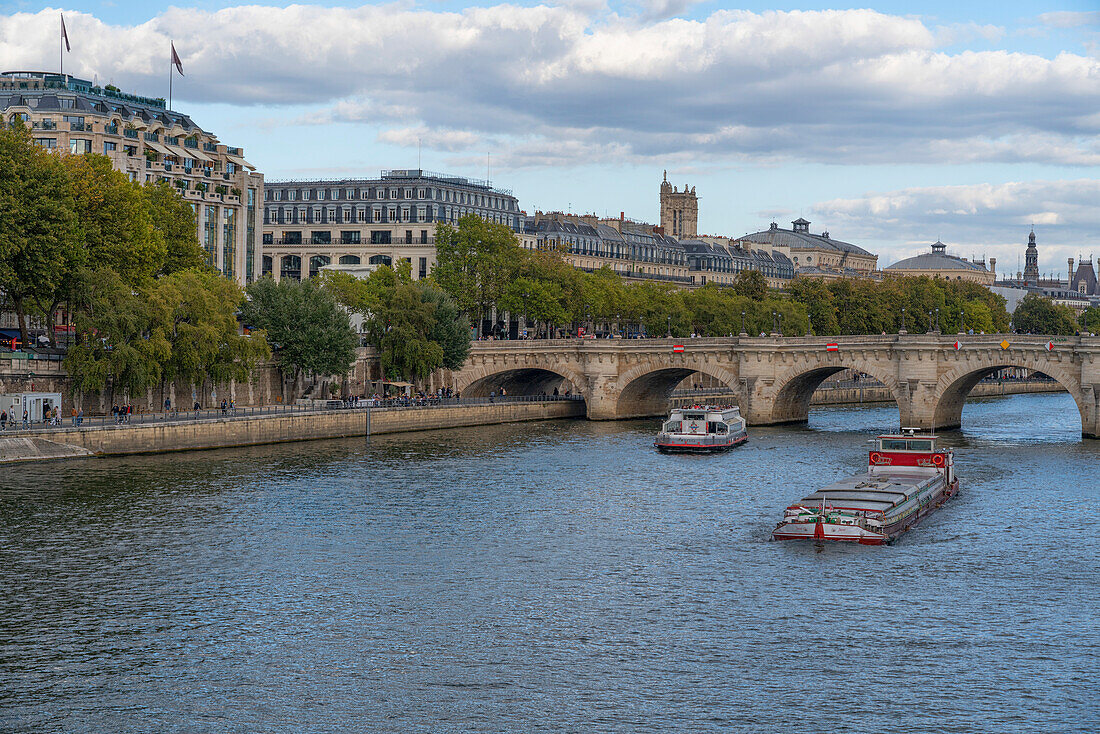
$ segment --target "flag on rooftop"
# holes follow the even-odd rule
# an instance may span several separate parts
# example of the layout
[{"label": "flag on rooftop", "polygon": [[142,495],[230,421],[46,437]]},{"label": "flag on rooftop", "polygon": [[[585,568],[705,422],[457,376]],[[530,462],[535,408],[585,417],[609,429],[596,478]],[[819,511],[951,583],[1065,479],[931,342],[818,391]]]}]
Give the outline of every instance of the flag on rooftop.
[{"label": "flag on rooftop", "polygon": [[63,14],[61,14],[61,36],[65,44],[66,51],[71,51],[71,49],[64,20]]},{"label": "flag on rooftop", "polygon": [[184,74],[181,61],[174,47],[174,42],[171,42],[171,61],[174,66],[181,76],[185,75]]}]

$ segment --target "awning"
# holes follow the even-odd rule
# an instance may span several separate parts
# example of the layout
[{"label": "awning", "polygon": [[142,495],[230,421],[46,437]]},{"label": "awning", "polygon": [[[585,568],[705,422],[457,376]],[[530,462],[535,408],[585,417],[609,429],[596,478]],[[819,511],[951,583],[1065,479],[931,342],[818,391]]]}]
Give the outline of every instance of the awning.
[{"label": "awning", "polygon": [[256,170],[254,166],[249,163],[244,159],[238,156],[231,155],[227,155],[228,159],[238,165],[246,167],[252,170]]},{"label": "awning", "polygon": [[207,162],[213,162],[213,159],[202,152],[195,148],[185,148],[195,159]]},{"label": "awning", "polygon": [[190,158],[194,159],[196,157],[193,151],[190,151],[175,145],[166,144],[166,146],[174,152],[172,154],[182,158]]},{"label": "awning", "polygon": [[159,143],[150,141],[145,141],[146,147],[150,148],[162,154],[167,155],[177,155],[174,153],[165,146]]}]

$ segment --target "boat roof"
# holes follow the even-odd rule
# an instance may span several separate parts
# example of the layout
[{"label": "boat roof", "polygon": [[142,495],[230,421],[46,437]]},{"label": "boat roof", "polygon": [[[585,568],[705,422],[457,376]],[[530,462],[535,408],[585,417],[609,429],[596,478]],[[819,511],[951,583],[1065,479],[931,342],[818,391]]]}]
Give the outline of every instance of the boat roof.
[{"label": "boat roof", "polygon": [[798,502],[809,507],[820,506],[823,499],[829,504],[849,508],[882,511],[902,503],[929,483],[940,480],[938,476],[930,476],[926,473],[897,471],[887,475],[858,474],[835,482],[820,489]]}]

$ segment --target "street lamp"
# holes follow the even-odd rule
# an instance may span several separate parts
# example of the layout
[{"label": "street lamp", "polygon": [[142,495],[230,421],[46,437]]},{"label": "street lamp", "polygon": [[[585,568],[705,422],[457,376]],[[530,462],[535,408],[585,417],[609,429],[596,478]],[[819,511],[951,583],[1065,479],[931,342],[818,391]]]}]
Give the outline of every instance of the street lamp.
[{"label": "street lamp", "polygon": [[778,332],[781,337],[783,333],[782,330],[782,313],[777,312],[778,322]]},{"label": "street lamp", "polygon": [[907,333],[906,326],[905,317],[906,309],[902,307],[901,312],[901,329],[899,330],[899,334],[903,335]]},{"label": "street lamp", "polygon": [[745,325],[745,320],[746,312],[742,310],[741,315],[741,329],[740,336],[747,336]]},{"label": "street lamp", "polygon": [[671,317],[670,315],[666,317],[667,325],[666,338],[671,338]]},{"label": "street lamp", "polygon": [[965,334],[966,332],[964,319],[965,315],[965,311],[961,309],[959,313],[960,319],[959,334]]},{"label": "street lamp", "polygon": [[941,333],[940,327],[939,316],[939,310],[938,306],[935,310],[936,320],[936,328],[935,330],[937,334]]}]

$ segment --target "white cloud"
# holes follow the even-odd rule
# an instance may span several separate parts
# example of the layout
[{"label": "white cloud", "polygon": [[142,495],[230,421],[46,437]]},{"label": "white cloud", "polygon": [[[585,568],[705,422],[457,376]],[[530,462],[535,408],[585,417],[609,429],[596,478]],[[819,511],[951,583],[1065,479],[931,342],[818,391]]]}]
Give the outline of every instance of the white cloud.
[{"label": "white cloud", "polygon": [[858,243],[864,241],[887,243],[879,258],[882,266],[925,250],[938,238],[949,245],[953,254],[998,257],[1001,271],[1014,270],[1031,226],[1035,226],[1040,244],[1041,266],[1045,271],[1064,270],[1066,258],[1100,253],[1100,214],[1095,203],[1100,200],[1100,180],[1081,179],[913,188],[867,195],[859,198],[827,201],[814,205],[811,217],[817,226],[828,227],[834,236]]},{"label": "white cloud", "polygon": [[[448,13],[402,3],[344,8],[237,6],[214,11],[172,8],[138,26],[110,25],[87,13],[66,14],[74,50],[66,63],[73,72],[146,94],[162,93],[169,37],[181,54],[188,75],[176,85],[176,100],[258,105],[315,105],[317,111],[290,121],[295,124],[363,123],[380,129],[379,140],[402,140],[410,128],[434,132],[432,146],[455,151],[484,138],[500,141],[500,167],[608,161],[687,164],[702,157],[712,161],[794,159],[842,164],[873,162],[1028,162],[1092,166],[1100,164],[1100,59],[1065,53],[1052,58],[997,50],[944,53],[941,44],[967,36],[996,40],[999,28],[969,24],[932,29],[917,18],[888,15],[869,10],[766,12],[716,10],[700,20],[664,17],[681,9],[688,0],[640,0],[641,16],[620,17],[597,2],[527,6],[504,4]],[[0,16],[0,57],[8,68],[53,68],[56,9]],[[1049,23],[1087,22],[1088,18],[1056,16]]]},{"label": "white cloud", "polygon": [[1042,14],[1038,16],[1040,23],[1049,26],[1059,28],[1074,28],[1095,26],[1100,27],[1100,11],[1057,11]]}]

